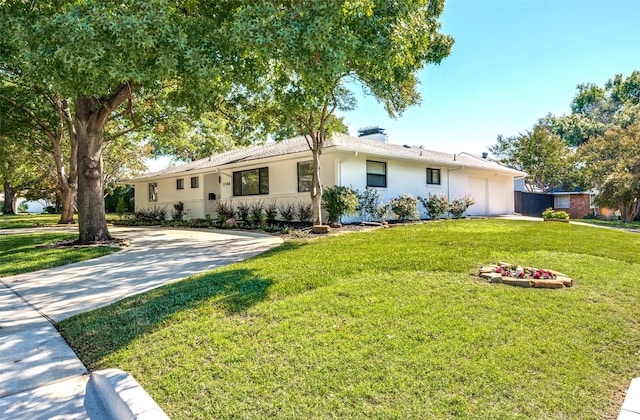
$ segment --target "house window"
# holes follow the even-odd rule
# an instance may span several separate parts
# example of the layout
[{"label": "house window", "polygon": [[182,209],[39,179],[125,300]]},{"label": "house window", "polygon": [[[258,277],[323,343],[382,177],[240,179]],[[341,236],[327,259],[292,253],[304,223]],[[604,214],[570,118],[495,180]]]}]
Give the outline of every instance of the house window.
[{"label": "house window", "polygon": [[297,162],[298,192],[309,192],[311,187],[313,168],[313,161],[307,161],[303,162]]},{"label": "house window", "polygon": [[191,177],[190,180],[191,188],[199,188],[199,177],[195,176],[197,177]]},{"label": "house window", "polygon": [[561,194],[559,195],[554,195],[554,208],[566,209],[570,208],[570,195],[568,194]]},{"label": "house window", "polygon": [[154,182],[153,183],[149,183],[148,186],[149,202],[154,202],[158,201],[158,189],[157,184],[158,183]]},{"label": "house window", "polygon": [[257,195],[262,194],[269,194],[269,174],[268,167],[242,171],[233,172],[233,195],[236,196]]},{"label": "house window", "polygon": [[437,185],[441,185],[440,169],[428,168],[426,169],[427,173],[427,184]]},{"label": "house window", "polygon": [[589,199],[590,205],[590,209],[593,209],[597,207],[595,203],[596,195],[594,194],[590,194]]},{"label": "house window", "polygon": [[181,190],[184,189],[184,179],[177,179],[176,182],[176,188],[177,190]]},{"label": "house window", "polygon": [[380,187],[387,188],[387,179],[386,164],[385,162],[371,161],[366,161],[367,179],[367,187]]}]

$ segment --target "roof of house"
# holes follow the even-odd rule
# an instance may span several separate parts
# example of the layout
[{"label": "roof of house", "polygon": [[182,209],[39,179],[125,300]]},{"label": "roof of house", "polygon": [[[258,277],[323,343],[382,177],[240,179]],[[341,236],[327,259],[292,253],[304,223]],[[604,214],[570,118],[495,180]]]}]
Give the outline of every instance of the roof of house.
[{"label": "roof of house", "polygon": [[[381,142],[360,137],[355,137],[344,134],[336,133],[324,143],[323,150],[332,149],[374,154],[375,155],[439,163],[444,165],[493,170],[509,173],[515,176],[525,176],[523,172],[507,167],[494,160],[467,153],[453,154],[428,150],[421,148]],[[191,162],[170,167],[159,171],[148,173],[130,180],[141,180],[194,171],[199,171],[226,165],[268,158],[309,151],[309,147],[304,136],[300,136],[278,142],[233,150]]]}]

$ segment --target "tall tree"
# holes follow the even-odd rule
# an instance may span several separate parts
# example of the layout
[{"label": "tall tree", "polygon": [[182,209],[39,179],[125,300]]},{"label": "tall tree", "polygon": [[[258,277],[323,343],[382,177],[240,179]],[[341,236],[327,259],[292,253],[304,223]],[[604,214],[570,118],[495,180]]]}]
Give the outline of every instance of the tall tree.
[{"label": "tall tree", "polygon": [[577,92],[571,103],[571,114],[558,117],[550,114],[541,119],[539,123],[545,126],[552,132],[558,135],[571,146],[578,146],[587,142],[591,138],[601,136],[608,130],[618,127],[625,127],[640,119],[640,71],[635,70],[627,78],[619,74],[610,79],[602,87],[592,83],[581,84],[577,86]]},{"label": "tall tree", "polygon": [[533,129],[520,134],[516,136],[506,137],[499,135],[496,143],[488,149],[505,164],[514,168],[528,173],[526,186],[529,190],[547,192],[555,188],[568,189],[573,189],[576,178],[572,176],[575,163],[574,152],[556,135],[550,133],[548,129],[540,125],[536,125]]},{"label": "tall tree", "polygon": [[233,71],[229,65],[224,69],[221,57],[235,57],[225,51],[227,47],[224,25],[236,2],[176,2],[160,0],[88,1],[28,2],[9,0],[0,4],[0,33],[11,35],[0,40],[0,68],[16,68],[29,83],[38,86],[50,86],[63,97],[73,98],[73,127],[77,141],[79,237],[81,244],[110,239],[104,214],[103,185],[103,143],[106,123],[115,113],[132,109],[136,93],[158,89],[164,80],[175,80],[176,96],[183,100],[207,99],[215,89],[226,90],[225,73]]},{"label": "tall tree", "polygon": [[602,206],[619,209],[623,222],[632,222],[640,210],[640,159],[640,120],[626,127],[617,127],[606,132],[603,136],[591,139],[588,143],[580,148],[580,154],[584,163],[584,170],[588,175],[593,185],[598,187],[599,193],[596,198],[596,203]]},{"label": "tall tree", "polygon": [[326,140],[332,131],[332,117],[335,111],[352,109],[356,104],[348,82],[356,82],[383,104],[390,116],[400,115],[407,107],[420,103],[420,97],[416,89],[418,72],[428,63],[439,63],[449,55],[454,39],[441,33],[438,19],[444,8],[444,0],[364,0],[355,2],[344,0],[313,0],[302,2],[279,0],[251,2],[239,11],[232,36],[238,45],[244,45],[243,55],[257,67],[259,76],[247,88],[255,94],[254,100],[275,104],[276,111],[272,114],[284,127],[293,125],[298,133],[306,137],[313,161],[312,185],[310,189],[314,224],[322,224],[321,202],[322,188],[320,180],[320,156]]}]

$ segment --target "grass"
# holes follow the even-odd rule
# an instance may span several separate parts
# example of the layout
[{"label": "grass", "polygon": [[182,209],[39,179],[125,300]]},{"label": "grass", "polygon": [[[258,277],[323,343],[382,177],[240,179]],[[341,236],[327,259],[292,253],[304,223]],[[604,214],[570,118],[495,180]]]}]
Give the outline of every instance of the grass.
[{"label": "grass", "polygon": [[77,234],[53,233],[39,233],[33,234],[0,235],[0,277],[4,277],[68,264],[102,256],[117,251],[117,248],[105,247],[68,248],[36,248],[37,245],[48,244],[55,242],[77,238]]},{"label": "grass", "polygon": [[[492,220],[459,220],[429,223],[314,240],[292,241],[259,257],[184,280],[63,321],[60,330],[90,369],[116,367],[131,372],[171,418],[262,418],[273,417],[296,418],[615,418],[631,378],[639,375],[640,315],[640,235],[566,224]],[[558,290],[524,289],[482,282],[469,275],[478,263],[507,261],[565,272],[576,280],[573,288]]]},{"label": "grass", "polygon": [[634,221],[630,223],[625,223],[620,220],[611,220],[589,219],[579,219],[581,220],[576,220],[581,222],[599,225],[613,227],[632,229],[640,229],[640,221]]},{"label": "grass", "polygon": [[60,214],[20,214],[18,215],[4,215],[0,216],[0,229],[26,228],[31,227],[35,224],[44,225],[42,224],[56,225],[60,218]]}]

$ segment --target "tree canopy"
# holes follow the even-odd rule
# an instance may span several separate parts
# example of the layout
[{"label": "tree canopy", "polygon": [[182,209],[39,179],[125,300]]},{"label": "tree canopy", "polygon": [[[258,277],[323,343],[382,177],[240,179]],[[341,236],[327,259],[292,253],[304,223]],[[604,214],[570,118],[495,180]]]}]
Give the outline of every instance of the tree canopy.
[{"label": "tree canopy", "polygon": [[537,124],[533,129],[520,134],[516,136],[506,137],[499,135],[496,143],[488,149],[505,164],[528,173],[526,185],[532,190],[546,192],[557,188],[570,191],[575,186],[576,180],[574,172],[575,163],[574,152],[556,135],[551,133],[547,128]]},{"label": "tree canopy", "polygon": [[314,224],[320,224],[322,187],[320,181],[319,156],[326,138],[331,132],[330,119],[335,110],[351,110],[356,104],[348,82],[354,81],[379,100],[391,116],[399,115],[407,108],[420,102],[417,73],[428,63],[439,63],[449,55],[454,39],[441,33],[438,19],[444,8],[444,0],[409,0],[401,2],[390,0],[334,1],[314,0],[305,2],[275,1],[253,2],[240,9],[233,27],[232,41],[243,47],[242,55],[255,64],[260,76],[246,85],[255,101],[269,104],[267,108],[280,127],[294,127],[298,134],[306,136],[314,161],[311,191]]},{"label": "tree canopy", "polygon": [[571,146],[578,146],[587,142],[591,138],[601,136],[608,130],[617,127],[625,127],[640,119],[640,71],[634,71],[626,78],[620,74],[616,75],[601,86],[591,83],[578,84],[577,92],[571,103],[571,114],[558,117],[550,114],[541,119],[540,123],[559,136]]}]

